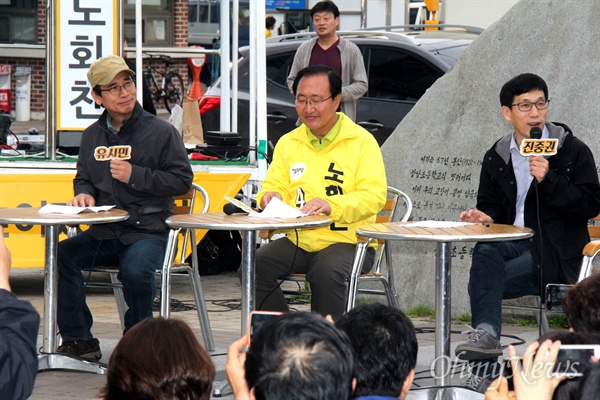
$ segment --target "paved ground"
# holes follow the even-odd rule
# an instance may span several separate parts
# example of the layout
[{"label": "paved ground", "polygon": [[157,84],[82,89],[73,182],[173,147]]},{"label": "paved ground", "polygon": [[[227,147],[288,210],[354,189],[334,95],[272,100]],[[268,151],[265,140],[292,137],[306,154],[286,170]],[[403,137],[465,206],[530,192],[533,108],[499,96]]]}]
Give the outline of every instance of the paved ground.
[{"label": "paved ground", "polygon": [[[213,276],[202,277],[216,349],[212,356],[217,369],[216,385],[225,379],[223,370],[227,345],[240,336],[240,313],[239,309],[240,285],[235,273],[229,272]],[[31,399],[93,399],[105,382],[105,376],[86,373],[59,371],[47,371],[38,373],[34,392]],[[88,289],[88,303],[96,320],[92,331],[100,339],[103,353],[102,362],[107,362],[111,352],[121,335],[121,330],[114,298],[111,291],[104,289]],[[43,283],[44,275],[42,269],[14,269],[10,277],[14,292],[21,298],[31,301],[39,312],[43,313]],[[413,319],[418,330],[419,352],[417,364],[417,385],[422,386],[434,385],[430,370],[433,361],[434,347],[434,334],[425,327],[433,327],[433,322],[423,319]],[[194,303],[187,277],[174,277],[172,298],[190,305]],[[202,337],[196,312],[193,308],[187,311],[174,312],[173,316],[181,318],[189,323],[202,341]],[[518,335],[529,342],[537,337],[537,328],[527,328],[505,327],[504,333]],[[453,384],[462,385],[465,379],[459,366],[451,379]],[[452,337],[453,346],[465,337],[455,333]],[[300,304],[293,306],[299,310],[307,310],[309,306]],[[462,331],[464,326],[452,326],[453,331]],[[231,395],[225,394],[221,399],[233,399]],[[91,279],[104,280],[103,276]],[[510,339],[504,341],[509,344]],[[524,351],[523,345],[520,352]]]}]

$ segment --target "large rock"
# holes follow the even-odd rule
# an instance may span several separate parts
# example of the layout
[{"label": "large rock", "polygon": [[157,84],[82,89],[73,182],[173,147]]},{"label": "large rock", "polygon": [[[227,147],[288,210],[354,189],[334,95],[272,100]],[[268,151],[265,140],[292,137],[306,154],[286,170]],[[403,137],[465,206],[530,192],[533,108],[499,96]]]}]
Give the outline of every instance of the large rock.
[{"label": "large rock", "polygon": [[[504,120],[500,112],[499,93],[502,85],[511,78],[523,72],[536,73],[547,81],[551,100],[548,120],[562,122],[570,126],[576,136],[588,144],[595,155],[597,166],[600,159],[600,140],[597,132],[600,125],[600,29],[597,0],[522,0],[491,26],[465,51],[452,70],[436,82],[398,127],[382,147],[389,184],[408,193],[415,205],[413,220],[457,220],[460,211],[475,207],[481,162],[484,152],[499,138],[512,130],[512,126]],[[396,274],[395,285],[402,309],[419,304],[434,305],[435,265],[435,244],[418,242],[394,242],[392,246]],[[467,287],[470,258],[474,243],[454,243],[452,274],[452,313],[457,314],[470,311]]]}]

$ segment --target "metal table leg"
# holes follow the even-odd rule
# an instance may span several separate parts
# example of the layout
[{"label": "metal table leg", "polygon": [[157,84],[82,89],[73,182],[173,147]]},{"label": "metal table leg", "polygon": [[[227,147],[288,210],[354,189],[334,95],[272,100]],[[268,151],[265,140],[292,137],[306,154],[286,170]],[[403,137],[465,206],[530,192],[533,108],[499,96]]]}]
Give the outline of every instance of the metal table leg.
[{"label": "metal table leg", "polygon": [[57,249],[59,230],[59,225],[51,225],[46,227],[46,260],[44,286],[44,302],[43,335],[42,354],[38,355],[38,371],[50,370],[51,369],[72,370],[102,374],[106,374],[106,365],[92,362],[78,358],[56,353],[56,336],[57,298],[58,282]]},{"label": "metal table leg", "polygon": [[255,263],[256,231],[251,230],[243,231],[242,250],[242,257],[241,262],[243,267],[242,280],[241,284],[242,288],[241,305],[242,310],[241,319],[241,336],[247,334],[249,314],[254,310],[255,288]]},{"label": "metal table leg", "polygon": [[[242,237],[242,280],[241,285],[242,289],[241,298],[241,336],[247,334],[249,314],[254,310],[255,288],[255,257],[256,239],[257,235],[256,231],[250,230],[244,230]],[[221,397],[232,392],[228,382],[225,381],[213,387],[213,397]]]},{"label": "metal table leg", "polygon": [[435,323],[435,382],[436,386],[447,386],[450,382],[450,322],[451,300],[451,262],[450,243],[446,242],[437,243],[436,269],[435,308],[436,312]]}]

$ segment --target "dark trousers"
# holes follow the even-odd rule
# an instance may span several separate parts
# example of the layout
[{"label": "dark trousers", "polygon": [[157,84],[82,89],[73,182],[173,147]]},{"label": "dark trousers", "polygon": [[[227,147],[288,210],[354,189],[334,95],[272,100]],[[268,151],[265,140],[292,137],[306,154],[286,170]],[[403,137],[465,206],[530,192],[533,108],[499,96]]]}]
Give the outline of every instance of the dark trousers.
[{"label": "dark trousers", "polygon": [[[343,314],[346,306],[348,284],[357,245],[345,243],[334,244],[318,252],[309,252],[299,248],[287,238],[281,238],[262,246],[257,250],[256,259],[256,299],[255,304],[258,309],[276,311],[288,311],[287,303],[281,290],[278,286],[279,280],[293,273],[300,273],[305,274],[311,288],[311,311],[324,315],[331,315],[334,321]],[[362,269],[363,274],[367,272],[372,268],[374,258],[374,249],[368,249]]]},{"label": "dark trousers", "polygon": [[510,299],[530,295],[540,295],[540,285],[532,259],[528,240],[500,242],[479,243],[475,246],[472,258],[469,283],[469,292],[472,316],[472,324],[474,328],[483,323],[487,323],[493,327],[497,336],[501,334],[501,303],[503,299]]},{"label": "dark trousers", "polygon": [[[474,248],[468,289],[470,298],[472,317],[472,327],[477,328],[479,324],[486,323],[494,328],[494,334],[500,337],[502,324],[502,311],[501,304],[502,300],[540,294],[540,285],[530,251],[530,245],[528,240],[502,242],[478,243]],[[470,363],[472,370],[476,375],[497,377],[500,372],[500,367],[496,357]]]},{"label": "dark trousers", "polygon": [[61,336],[64,341],[79,340],[89,340],[93,338],[91,330],[93,323],[92,315],[86,303],[85,283],[81,270],[93,267],[119,265],[118,277],[123,285],[123,292],[128,309],[125,315],[125,328],[129,329],[138,322],[152,315],[153,303],[156,291],[154,276],[156,269],[161,267],[164,257],[166,242],[156,239],[143,239],[129,245],[122,244],[118,239],[108,240],[97,240],[84,232],[60,242],[58,249],[58,264],[59,274],[57,319]]}]

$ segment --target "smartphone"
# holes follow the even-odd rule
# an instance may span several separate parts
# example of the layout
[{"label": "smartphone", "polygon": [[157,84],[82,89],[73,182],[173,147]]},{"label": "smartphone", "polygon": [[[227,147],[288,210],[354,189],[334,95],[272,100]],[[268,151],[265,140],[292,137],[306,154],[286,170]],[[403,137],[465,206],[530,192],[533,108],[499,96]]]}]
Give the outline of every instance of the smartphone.
[{"label": "smartphone", "polygon": [[594,356],[600,359],[600,345],[561,345],[555,364],[553,372],[553,375],[561,376],[566,375],[568,378],[578,376],[582,376],[584,369],[592,362],[590,357]]},{"label": "smartphone", "polygon": [[546,309],[550,311],[563,311],[562,304],[567,292],[573,285],[555,284],[548,284],[546,287]]},{"label": "smartphone", "polygon": [[278,316],[282,314],[282,312],[274,311],[252,311],[249,316],[248,337],[248,345],[250,345],[253,333],[257,331],[262,324],[266,321],[270,319]]},{"label": "smartphone", "polygon": [[[600,345],[561,345],[555,364],[553,372],[553,376],[565,376],[571,378],[583,375],[583,371],[591,362],[591,357],[594,356],[600,359]],[[513,376],[514,374],[510,360],[504,360],[503,375],[506,376],[508,383],[508,390],[514,390]],[[520,359],[521,367],[524,360]]]}]

